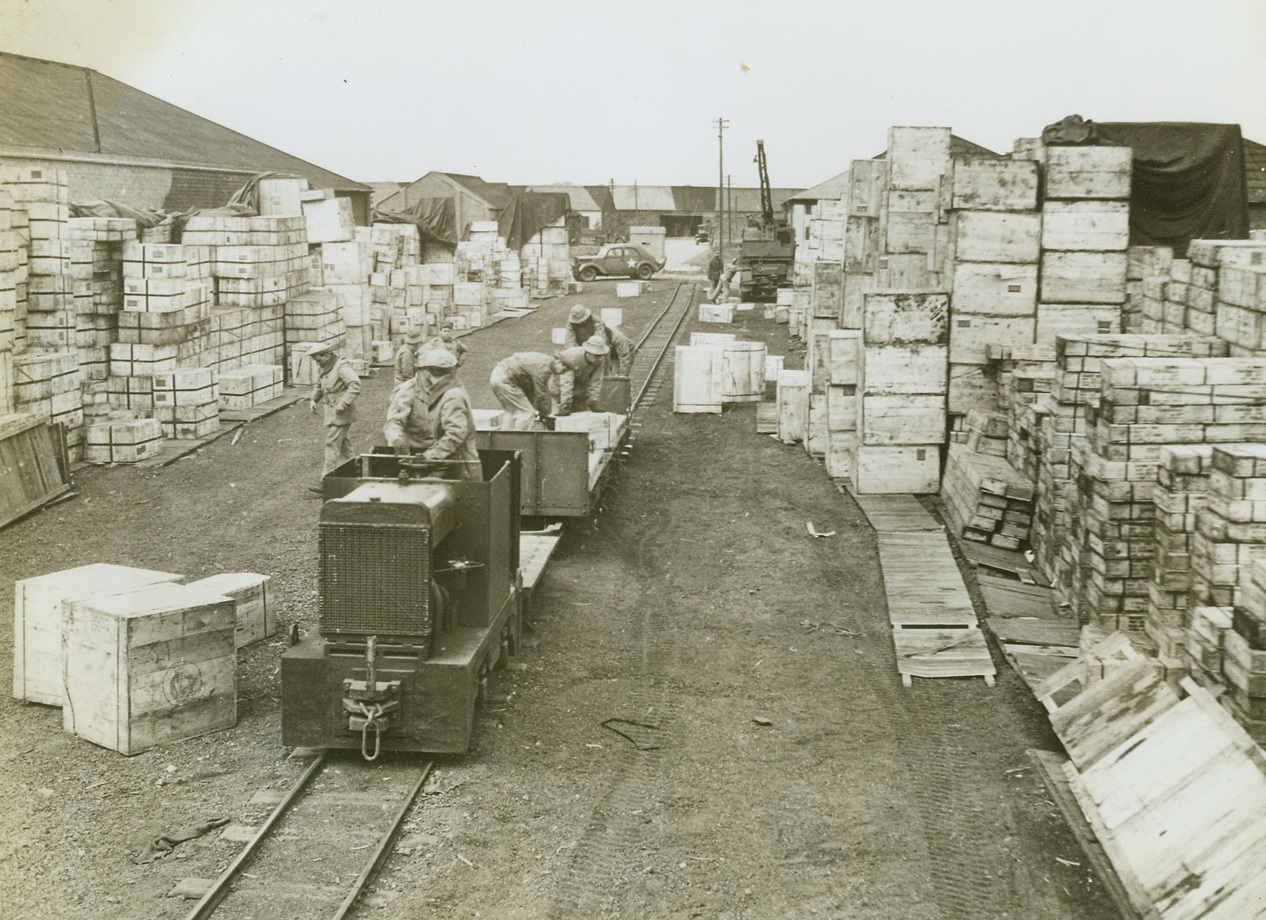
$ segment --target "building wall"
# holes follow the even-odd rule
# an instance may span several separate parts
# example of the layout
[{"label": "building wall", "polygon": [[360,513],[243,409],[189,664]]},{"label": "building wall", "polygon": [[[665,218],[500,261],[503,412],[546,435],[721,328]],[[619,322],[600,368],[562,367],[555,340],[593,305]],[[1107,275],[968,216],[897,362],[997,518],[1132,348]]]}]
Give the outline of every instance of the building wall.
[{"label": "building wall", "polygon": [[496,220],[499,214],[481,199],[458,187],[442,177],[428,174],[402,190],[404,208],[411,207],[421,200],[431,198],[452,198],[454,202],[456,231],[459,239],[464,237],[470,224],[476,221]]}]

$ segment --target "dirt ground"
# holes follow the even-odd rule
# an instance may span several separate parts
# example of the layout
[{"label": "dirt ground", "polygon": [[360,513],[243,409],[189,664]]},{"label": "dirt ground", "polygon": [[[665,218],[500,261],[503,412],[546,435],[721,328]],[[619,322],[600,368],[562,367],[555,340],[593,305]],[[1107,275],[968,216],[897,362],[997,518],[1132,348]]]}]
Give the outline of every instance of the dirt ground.
[{"label": "dirt ground", "polygon": [[[720,416],[674,415],[666,385],[593,519],[571,523],[538,593],[521,669],[496,674],[492,693],[510,700],[488,705],[469,755],[444,758],[362,915],[392,920],[427,918],[788,918],[1105,920],[1116,915],[1024,754],[1028,748],[1059,749],[1039,706],[995,650],[1000,680],[919,680],[907,691],[896,674],[873,533],[854,503],[803,450],[755,433],[755,405],[734,405]],[[58,709],[0,699],[0,917],[147,920],[183,917],[191,902],[166,896],[180,878],[214,878],[240,847],[210,832],[147,864],[133,861],[149,838],[217,819],[257,820],[254,793],[287,788],[305,766],[279,743],[279,636],[239,652],[238,726],[128,758],[65,734]],[[321,428],[301,402],[158,470],[86,468],[75,476],[76,497],[0,530],[0,584],[92,562],[113,562],[202,576],[225,570],[270,574],[283,626],[316,622],[316,498],[307,491],[319,472]],[[513,350],[549,350],[550,333],[573,303],[624,307],[626,332],[638,333],[677,282],[659,277],[647,296],[617,301],[610,281],[469,335],[472,354],[461,373],[479,407],[495,406],[486,382],[492,363]],[[367,383],[353,437],[363,449],[378,441],[391,375],[381,370]],[[764,340],[797,367],[802,353],[759,310],[726,331]],[[11,634],[0,632],[0,681],[11,678]],[[602,726],[615,717],[655,727],[625,727],[632,741]],[[0,591],[0,618],[11,621],[13,594]],[[297,877],[319,877],[320,866],[295,866]],[[807,522],[834,537],[810,539]]]}]

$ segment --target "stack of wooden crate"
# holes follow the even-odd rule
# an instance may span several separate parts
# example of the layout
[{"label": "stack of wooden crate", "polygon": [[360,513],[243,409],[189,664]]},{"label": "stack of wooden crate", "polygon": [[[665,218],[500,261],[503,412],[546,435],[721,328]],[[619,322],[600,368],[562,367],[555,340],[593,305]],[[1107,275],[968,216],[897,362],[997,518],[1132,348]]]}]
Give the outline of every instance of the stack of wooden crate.
[{"label": "stack of wooden crate", "polygon": [[[1261,421],[1258,405],[1266,396],[1266,359],[1191,358],[1151,359],[1110,359],[1102,365],[1103,387],[1099,409],[1080,461],[1080,497],[1087,516],[1073,525],[1068,542],[1082,545],[1091,556],[1078,572],[1077,606],[1084,617],[1116,628],[1143,633],[1154,552],[1154,530],[1149,501],[1162,445],[1218,443],[1266,439],[1266,421]],[[1140,506],[1144,487],[1149,495],[1145,506]],[[1198,558],[1193,558],[1193,569],[1199,578]],[[1113,500],[1120,497],[1120,512],[1114,510]],[[1110,570],[1105,564],[1108,558],[1115,560]]]},{"label": "stack of wooden crate", "polygon": [[1006,408],[1008,436],[1006,457],[1015,469],[1031,482],[1036,483],[1039,475],[1040,458],[1038,447],[1041,419],[1036,407],[1039,399],[1051,392],[1054,378],[1054,368],[1044,363],[1040,365],[1013,368],[1001,376],[1000,390],[1003,404]]},{"label": "stack of wooden crate", "polygon": [[1259,743],[1266,742],[1266,562],[1259,560],[1249,566],[1247,576],[1241,582],[1239,600],[1232,610],[1231,628],[1222,631],[1221,677],[1228,690],[1223,699],[1224,704]]},{"label": "stack of wooden crate", "polygon": [[1168,445],[1161,448],[1153,497],[1155,512],[1154,536],[1155,556],[1150,582],[1145,632],[1165,657],[1181,657],[1181,648],[1185,646],[1191,606],[1192,574],[1192,553],[1198,513],[1204,509],[1207,496],[1212,445]]},{"label": "stack of wooden crate", "polygon": [[1259,559],[1266,559],[1266,497],[1266,449],[1266,444],[1214,444],[1211,454],[1208,489],[1205,505],[1196,515],[1196,531],[1192,542],[1193,598],[1194,603],[1216,606],[1229,606],[1239,603],[1241,583],[1247,581],[1251,565]]},{"label": "stack of wooden crate", "polygon": [[64,425],[69,433],[75,433],[68,443],[79,446],[72,450],[73,457],[82,445],[83,414],[81,388],[81,375],[75,352],[71,350],[55,351],[23,351],[12,358],[12,374],[14,405],[18,412],[30,414]]},{"label": "stack of wooden crate", "polygon": [[282,395],[284,378],[283,366],[278,365],[248,365],[238,369],[222,371],[217,374],[217,384],[220,408],[224,410],[242,410],[267,402]]},{"label": "stack of wooden crate", "polygon": [[328,291],[318,289],[290,298],[285,305],[285,339],[288,349],[292,350],[299,343],[319,343],[342,347],[346,337],[346,328],[343,322],[341,305],[337,295]]},{"label": "stack of wooden crate", "polygon": [[133,463],[155,456],[159,451],[163,438],[163,425],[155,418],[125,419],[104,418],[86,426],[84,454],[84,460],[90,463],[107,465]]},{"label": "stack of wooden crate", "polygon": [[[1217,301],[1215,305],[1215,334],[1230,344],[1232,356],[1260,354],[1266,347],[1266,331],[1262,327],[1262,318],[1266,311],[1266,241],[1192,241],[1193,258],[1215,261],[1217,265]],[[1213,249],[1212,257],[1206,254]]]},{"label": "stack of wooden crate", "polygon": [[990,348],[1031,346],[1034,341],[1041,214],[1037,212],[1038,164],[1031,160],[1007,160],[976,157],[955,160],[950,230],[954,243],[952,282],[952,317],[949,340],[949,412],[962,414],[975,407],[994,408],[1000,404],[996,377],[989,374]]},{"label": "stack of wooden crate", "polygon": [[1016,550],[1027,542],[1032,521],[1033,486],[1014,471],[1004,458],[994,455],[978,453],[967,444],[950,444],[941,489],[942,500],[956,533],[973,542],[986,543],[1005,549]]},{"label": "stack of wooden crate", "polygon": [[1181,657],[1187,674],[1199,685],[1210,690],[1220,690],[1224,688],[1222,666],[1226,635],[1232,628],[1233,608],[1227,607],[1195,606],[1190,612],[1190,625],[1184,631],[1186,643]]},{"label": "stack of wooden crate", "polygon": [[854,490],[860,494],[895,492],[930,494],[939,491],[941,446],[946,440],[946,392],[948,295],[938,292],[876,292],[865,295],[863,339],[862,386],[858,421],[859,443],[851,474]]},{"label": "stack of wooden crate", "polygon": [[1153,317],[1161,317],[1165,285],[1171,272],[1173,260],[1173,249],[1165,246],[1128,246],[1127,253],[1126,299],[1121,311],[1121,332],[1126,333],[1158,332],[1165,331],[1158,326],[1146,325]]},{"label": "stack of wooden crate", "polygon": [[841,328],[860,329],[865,293],[873,287],[880,254],[883,248],[880,222],[883,215],[889,163],[884,160],[853,160],[850,168],[845,227]]},{"label": "stack of wooden crate", "polygon": [[[18,301],[18,280],[20,276],[25,290],[29,251],[14,224],[15,208],[8,186],[0,181],[0,417],[14,411],[13,374],[13,355],[17,345]],[[0,171],[0,180],[6,175]],[[25,297],[22,304],[25,310]]]},{"label": "stack of wooden crate", "polygon": [[1040,293],[1036,329],[1036,343],[1052,347],[1060,334],[1103,334],[1120,332],[1121,307],[1125,303],[1129,230],[1129,200],[1132,169],[1132,150],[1124,147],[1054,147],[1046,147],[1042,208]]},{"label": "stack of wooden crate", "polygon": [[859,386],[862,375],[862,333],[858,330],[843,329],[830,332],[827,338],[828,367],[825,397],[826,411],[824,458],[827,475],[833,478],[844,479],[851,476],[853,462],[858,448]]},{"label": "stack of wooden crate", "polygon": [[214,372],[206,368],[191,368],[153,375],[154,416],[161,423],[163,436],[172,439],[195,440],[205,437],[218,429],[220,423],[218,390]]}]

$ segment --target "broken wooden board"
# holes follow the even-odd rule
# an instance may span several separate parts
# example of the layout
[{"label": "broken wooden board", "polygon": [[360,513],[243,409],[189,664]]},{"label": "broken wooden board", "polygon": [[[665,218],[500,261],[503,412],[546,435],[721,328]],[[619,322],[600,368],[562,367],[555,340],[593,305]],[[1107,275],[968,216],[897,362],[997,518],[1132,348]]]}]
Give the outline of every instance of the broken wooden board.
[{"label": "broken wooden board", "polygon": [[1025,646],[1056,647],[1068,649],[1068,657],[1076,657],[1078,652],[1078,641],[1079,629],[1074,622],[1067,620],[1052,620],[1037,618],[998,618],[990,617],[987,621],[989,628],[1000,642]]},{"label": "broken wooden board", "polygon": [[524,614],[529,611],[536,586],[543,576],[549,560],[561,540],[561,534],[520,534],[520,565],[523,608]]},{"label": "broken wooden board", "polygon": [[[1061,619],[1051,589],[979,573],[977,579],[988,615],[992,617],[1010,618],[1015,617],[1036,617],[1054,620]],[[1078,644],[1075,638],[1072,644]],[[1072,620],[1064,618],[1067,623]]]},{"label": "broken wooden board", "polygon": [[878,533],[913,533],[924,532],[943,533],[944,529],[913,495],[905,494],[886,495],[853,495],[855,500],[867,518],[872,528]]},{"label": "broken wooden board", "polygon": [[974,565],[1016,575],[1022,582],[1046,586],[1050,583],[1031,565],[1022,553],[971,541],[960,540],[958,544],[963,555]]},{"label": "broken wooden board", "polygon": [[978,625],[975,610],[943,533],[880,533],[878,539],[880,560],[890,620],[897,628],[918,627],[974,627]]},{"label": "broken wooden board", "polygon": [[64,441],[45,418],[28,415],[10,415],[0,417],[0,528],[69,491]]},{"label": "broken wooden board", "polygon": [[1077,660],[1077,649],[1056,645],[1032,645],[1010,644],[1003,640],[1002,647],[1005,657],[1031,690],[1035,692],[1042,683],[1053,674],[1071,662]]},{"label": "broken wooden board", "polygon": [[894,629],[893,634],[898,670],[904,686],[911,687],[913,678],[983,677],[987,686],[994,687],[996,671],[983,633],[976,627],[963,629]]},{"label": "broken wooden board", "polygon": [[1133,735],[1154,718],[1177,703],[1179,697],[1164,679],[1156,660],[1139,657],[1126,662],[1096,682],[1089,685],[1069,701],[1050,712],[1051,724],[1077,768],[1083,770],[1091,766],[1102,756]]},{"label": "broken wooden board", "polygon": [[1071,790],[1064,769],[1067,759],[1051,752],[1030,749],[1026,753],[1035,767],[1049,794],[1065,821],[1108,896],[1123,918],[1136,918],[1140,915],[1133,907],[1128,893],[1111,861],[1086,818]]}]

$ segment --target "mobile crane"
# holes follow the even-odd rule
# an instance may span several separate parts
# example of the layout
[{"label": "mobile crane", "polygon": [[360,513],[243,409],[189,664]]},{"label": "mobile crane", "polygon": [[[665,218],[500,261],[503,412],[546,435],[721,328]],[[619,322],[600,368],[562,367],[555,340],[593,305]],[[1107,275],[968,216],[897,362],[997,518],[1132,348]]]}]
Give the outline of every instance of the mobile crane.
[{"label": "mobile crane", "polygon": [[744,301],[769,301],[775,298],[779,287],[789,285],[793,274],[795,246],[793,230],[783,221],[776,221],[763,141],[758,139],[755,161],[758,166],[761,202],[760,218],[751,217],[744,231],[739,254],[739,267],[742,272],[740,294]]}]

